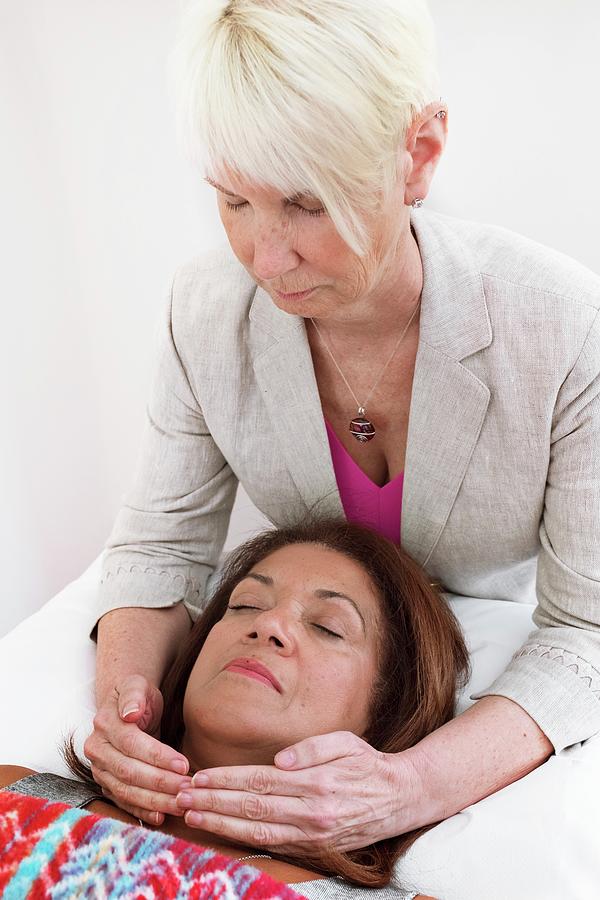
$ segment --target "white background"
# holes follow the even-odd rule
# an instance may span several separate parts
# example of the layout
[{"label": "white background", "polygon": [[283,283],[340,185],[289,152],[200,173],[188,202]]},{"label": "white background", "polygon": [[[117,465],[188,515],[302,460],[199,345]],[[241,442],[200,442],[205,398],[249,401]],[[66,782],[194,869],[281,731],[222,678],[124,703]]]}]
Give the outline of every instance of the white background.
[{"label": "white background", "polygon": [[[101,550],[131,478],[139,442],[150,375],[155,328],[176,268],[197,252],[224,240],[212,191],[178,154],[164,67],[180,3],[138,0],[83,3],[78,0],[0,0],[0,255],[2,280],[0,342],[0,636],[82,572]],[[500,224],[566,252],[600,272],[599,234],[600,182],[597,173],[600,132],[598,107],[600,7],[595,0],[505,0],[500,4],[479,0],[431,0],[437,26],[445,98],[450,108],[450,142],[427,205],[452,215]],[[240,496],[227,543],[233,544],[256,526],[258,516]]]}]

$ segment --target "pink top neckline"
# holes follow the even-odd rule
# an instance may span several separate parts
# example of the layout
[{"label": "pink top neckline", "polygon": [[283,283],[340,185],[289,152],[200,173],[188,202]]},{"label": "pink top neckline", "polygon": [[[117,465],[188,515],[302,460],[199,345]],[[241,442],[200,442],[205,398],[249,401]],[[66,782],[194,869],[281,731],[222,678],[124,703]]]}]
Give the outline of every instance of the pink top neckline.
[{"label": "pink top neckline", "polygon": [[366,525],[399,545],[401,530],[401,510],[404,472],[399,473],[396,477],[382,486],[375,484],[353,459],[343,445],[329,422],[325,419],[325,423],[335,475],[344,511],[348,520]]}]

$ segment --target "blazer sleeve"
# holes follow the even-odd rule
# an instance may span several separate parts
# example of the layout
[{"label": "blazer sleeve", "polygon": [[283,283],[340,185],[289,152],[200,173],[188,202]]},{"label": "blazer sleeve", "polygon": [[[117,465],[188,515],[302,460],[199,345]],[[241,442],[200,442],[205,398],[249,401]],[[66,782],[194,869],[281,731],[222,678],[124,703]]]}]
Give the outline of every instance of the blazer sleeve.
[{"label": "blazer sleeve", "polygon": [[532,619],[538,627],[516,653],[506,670],[485,690],[471,696],[473,700],[490,695],[502,695],[515,701],[531,715],[554,746],[555,753],[600,731],[600,316],[598,312],[576,362],[558,392],[553,418],[550,453],[543,512],[539,530],[541,546],[538,562],[536,587],[538,604]]},{"label": "blazer sleeve", "polygon": [[158,350],[139,455],[132,487],[126,495],[105,547],[100,585],[97,595],[96,621],[107,612],[122,607],[169,607],[182,600],[193,622],[200,613],[207,590],[207,582],[217,563],[224,543],[238,482],[207,428],[199,403],[191,387],[174,338],[173,317],[177,315],[177,275],[158,332]]}]

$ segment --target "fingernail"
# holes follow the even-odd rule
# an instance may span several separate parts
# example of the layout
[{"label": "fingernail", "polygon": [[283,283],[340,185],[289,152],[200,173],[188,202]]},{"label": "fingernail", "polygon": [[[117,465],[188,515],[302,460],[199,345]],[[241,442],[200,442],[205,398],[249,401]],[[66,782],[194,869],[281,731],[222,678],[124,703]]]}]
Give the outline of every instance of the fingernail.
[{"label": "fingernail", "polygon": [[294,752],[289,750],[281,752],[277,756],[277,763],[284,766],[293,765],[296,761],[296,756]]},{"label": "fingernail", "polygon": [[196,773],[192,779],[192,785],[195,787],[199,787],[208,784],[209,778],[207,774],[201,773]]},{"label": "fingernail", "polygon": [[181,775],[186,775],[188,770],[188,764],[180,759],[176,759],[171,762],[171,769],[177,773]]},{"label": "fingernail", "polygon": [[179,789],[180,791],[193,787],[193,782],[191,778],[189,777],[185,777],[187,778],[182,779],[181,784],[180,782]]},{"label": "fingernail", "polygon": [[187,825],[193,826],[197,826],[202,824],[203,818],[202,814],[194,811],[191,811],[185,814],[185,821]]},{"label": "fingernail", "polygon": [[124,718],[130,714],[139,711],[139,704],[135,704],[128,707],[124,710],[122,714],[122,718]]},{"label": "fingernail", "polygon": [[193,804],[193,799],[190,793],[184,792],[180,792],[177,796],[176,800],[179,807],[184,808],[191,808]]}]

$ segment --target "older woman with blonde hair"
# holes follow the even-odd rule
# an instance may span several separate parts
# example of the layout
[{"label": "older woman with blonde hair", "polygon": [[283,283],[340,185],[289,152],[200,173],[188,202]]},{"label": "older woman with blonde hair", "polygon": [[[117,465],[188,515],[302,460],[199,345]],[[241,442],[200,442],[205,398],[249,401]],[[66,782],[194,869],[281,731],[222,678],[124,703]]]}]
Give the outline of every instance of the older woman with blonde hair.
[{"label": "older woman with blonde hair", "polygon": [[[555,753],[600,731],[600,279],[575,261],[506,230],[447,217],[422,209],[447,138],[448,110],[440,98],[432,23],[422,0],[202,0],[187,7],[172,58],[181,142],[214,188],[228,244],[179,268],[169,297],[138,475],[109,537],[98,604],[98,715],[85,747],[95,780],[115,803],[150,823],[185,810],[186,823],[254,846],[297,855],[308,842],[346,852],[444,819],[530,773]],[[278,752],[271,767],[225,767],[188,773],[189,759],[159,740],[162,700],[158,686],[178,646],[203,607],[222,548],[238,481],[274,526],[292,525],[305,518],[344,514],[399,543],[448,591],[461,596],[537,603],[534,630],[503,673],[461,714],[395,756],[388,769],[364,772],[361,739],[345,733],[320,734]]]}]

